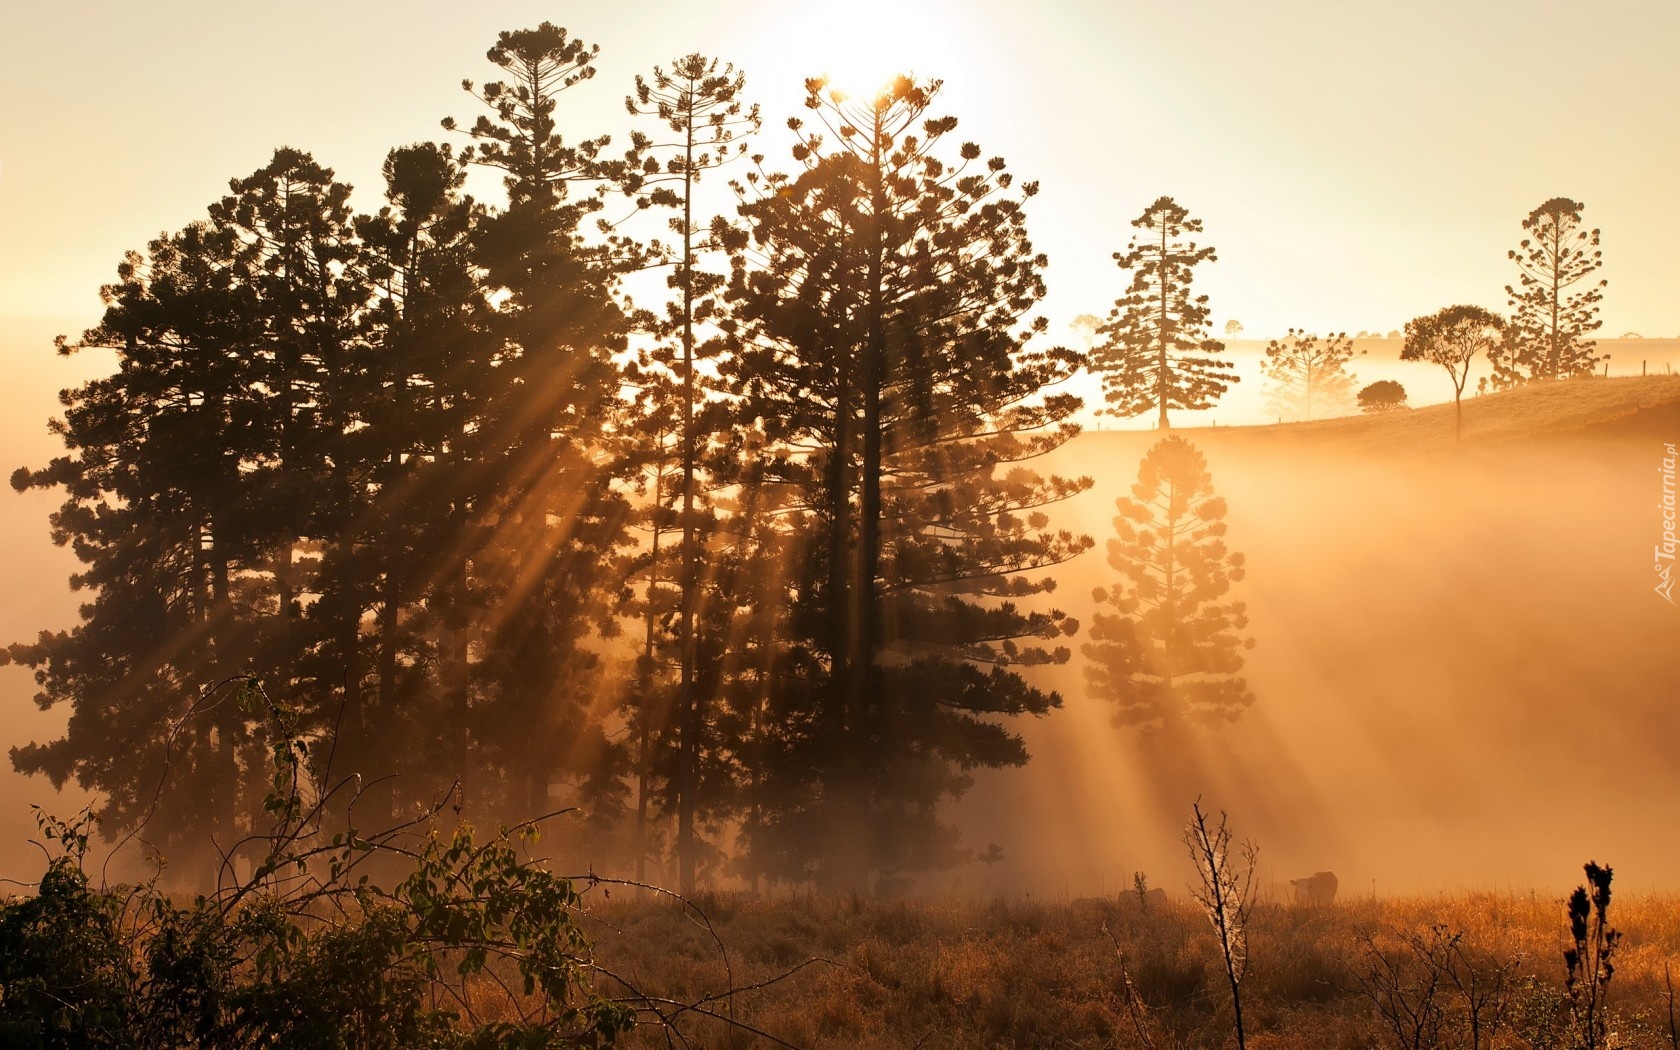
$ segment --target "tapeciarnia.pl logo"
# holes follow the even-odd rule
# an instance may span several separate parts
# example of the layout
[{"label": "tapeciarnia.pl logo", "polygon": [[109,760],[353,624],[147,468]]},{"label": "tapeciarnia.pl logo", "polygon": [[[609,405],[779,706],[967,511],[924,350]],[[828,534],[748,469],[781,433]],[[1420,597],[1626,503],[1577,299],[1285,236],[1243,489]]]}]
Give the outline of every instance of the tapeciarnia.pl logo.
[{"label": "tapeciarnia.pl logo", "polygon": [[1658,507],[1662,516],[1662,542],[1654,547],[1654,569],[1659,579],[1654,591],[1672,605],[1677,604],[1673,595],[1675,580],[1673,576],[1676,554],[1676,444],[1665,443],[1665,454],[1658,472],[1662,475],[1662,497]]}]

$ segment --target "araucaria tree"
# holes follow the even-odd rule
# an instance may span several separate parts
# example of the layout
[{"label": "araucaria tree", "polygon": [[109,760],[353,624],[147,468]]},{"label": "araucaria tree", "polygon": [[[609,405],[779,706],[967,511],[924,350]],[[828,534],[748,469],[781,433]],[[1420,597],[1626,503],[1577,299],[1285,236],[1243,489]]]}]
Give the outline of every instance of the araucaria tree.
[{"label": "araucaria tree", "polygon": [[1491,357],[1500,353],[1504,342],[1506,325],[1503,319],[1484,308],[1468,305],[1457,305],[1409,321],[1406,325],[1401,360],[1426,361],[1444,367],[1452,381],[1455,395],[1455,436],[1462,440],[1462,395],[1473,360],[1478,352]]},{"label": "araucaria tree", "polygon": [[744,190],[749,233],[741,242],[730,294],[737,355],[729,367],[744,425],[763,434],[744,498],[776,512],[765,540],[786,544],[780,588],[790,605],[776,639],[753,641],[765,662],[754,674],[766,681],[776,743],[761,805],[743,827],[749,860],[757,870],[795,877],[814,862],[830,885],[861,887],[871,873],[942,866],[963,857],[954,832],[938,818],[939,803],[966,790],[971,768],[1019,765],[1027,752],[1003,716],[1045,713],[1061,699],[1026,682],[1022,667],[1068,659],[1068,650],[1051,644],[1075,628],[1061,611],[1023,609],[1015,600],[1051,590],[1051,579],[1031,576],[1087,550],[1090,539],[1052,530],[1043,509],[1090,483],[1042,477],[1020,465],[1071,437],[1077,398],[1043,391],[1072,375],[1082,360],[1071,351],[1027,348],[1045,322],[1026,318],[1043,293],[1044,260],[1027,238],[1022,199],[1036,192],[968,143],[946,160],[939,149],[957,120],[926,115],[939,86],[902,78],[876,98],[853,101],[808,82],[813,130],[797,120],[799,174],[755,179]]},{"label": "araucaria tree", "polygon": [[[694,53],[674,61],[669,72],[656,66],[651,81],[637,76],[636,93],[625,101],[631,115],[655,115],[673,135],[670,141],[658,142],[637,132],[633,146],[641,161],[629,174],[626,190],[646,193],[646,202],[680,211],[670,222],[681,252],[669,283],[677,295],[657,333],[677,342],[674,354],[662,348],[649,356],[662,375],[647,380],[673,379],[680,391],[671,404],[680,411],[676,425],[680,454],[678,527],[680,531],[678,583],[676,721],[678,767],[673,785],[678,819],[677,846],[680,885],[685,892],[693,888],[695,875],[697,792],[702,716],[696,684],[695,628],[699,591],[700,522],[697,509],[700,437],[696,415],[704,394],[698,384],[696,322],[714,314],[713,296],[724,281],[720,276],[695,269],[696,251],[717,245],[694,215],[695,187],[704,172],[744,153],[744,143],[737,138],[759,130],[758,109],[740,100],[745,78],[730,65]],[[662,164],[655,152],[667,152]]]},{"label": "araucaria tree", "polygon": [[71,546],[85,567],[71,582],[92,592],[78,626],[9,648],[10,656],[36,670],[38,705],[72,707],[64,738],[14,750],[14,766],[101,792],[111,827],[134,826],[156,805],[162,814],[148,833],[171,850],[187,833],[215,829],[229,837],[260,804],[261,790],[246,774],[262,760],[250,713],[224,703],[187,725],[173,722],[207,683],[234,672],[258,672],[329,707],[357,692],[361,663],[346,645],[344,602],[319,602],[312,553],[341,539],[360,503],[338,435],[360,412],[368,356],[358,304],[368,293],[347,205],[349,188],[300,150],[282,149],[211,208],[211,216],[124,258],[117,282],[104,288],[105,318],[74,344],[60,340],[60,353],[96,348],[114,350],[121,368],[65,394],[65,417],[55,424],[67,447],[47,468],[13,474],[16,489],[63,487],[67,499],[54,519],[54,542]]},{"label": "araucaria tree", "polygon": [[629,465],[607,451],[609,436],[622,422],[621,380],[612,356],[625,348],[628,323],[614,295],[622,258],[609,246],[589,244],[579,232],[582,219],[600,209],[602,137],[569,140],[556,129],[558,95],[591,77],[596,50],[548,22],[536,28],[502,33],[486,56],[508,79],[465,88],[490,110],[471,125],[469,161],[500,170],[509,203],[482,223],[473,248],[482,287],[499,306],[487,321],[496,375],[471,433],[461,436],[483,497],[475,501],[471,526],[456,541],[470,570],[473,600],[484,613],[471,641],[475,698],[471,727],[483,776],[470,784],[526,814],[548,811],[555,781],[608,789],[596,802],[617,801],[617,780],[608,774],[615,753],[589,715],[600,659],[590,635],[614,630],[615,556],[628,542],[629,507],[620,490]]},{"label": "araucaria tree", "polygon": [[555,781],[573,798],[615,796],[615,752],[593,714],[594,636],[611,630],[628,510],[620,482],[628,468],[606,449],[623,409],[614,354],[624,347],[626,322],[614,296],[616,261],[577,234],[594,198],[567,187],[590,174],[598,139],[572,149],[554,131],[554,91],[585,76],[589,49],[550,26],[503,35],[490,57],[515,80],[478,91],[493,113],[475,126],[473,157],[507,173],[508,207],[489,211],[463,196],[460,158],[447,147],[424,143],[391,151],[384,166],[386,206],[373,215],[352,215],[349,189],[303,151],[285,148],[210,207],[207,218],[124,259],[100,324],[60,350],[110,349],[121,367],[67,394],[60,430],[68,451],[44,469],[16,473],[14,486],[65,489],[54,538],[74,547],[85,568],[74,581],[94,592],[77,626],[7,651],[36,672],[40,705],[72,708],[64,738],[13,752],[17,767],[101,792],[107,829],[117,834],[150,818],[146,834],[191,874],[189,843],[238,841],[261,818],[263,753],[250,712],[231,702],[192,707],[200,692],[233,675],[254,675],[300,710],[300,733],[332,739],[336,766],[380,785],[358,807],[403,812],[461,777],[474,817],[547,811]]},{"label": "araucaria tree", "polygon": [[1317,335],[1291,329],[1284,339],[1271,341],[1266,348],[1266,359],[1260,367],[1270,382],[1268,392],[1268,411],[1280,418],[1302,420],[1345,413],[1352,405],[1351,388],[1356,378],[1345,368],[1355,354],[1352,340],[1343,332],[1321,340]]},{"label": "araucaria tree", "polygon": [[1131,284],[1098,332],[1099,341],[1091,353],[1091,367],[1102,374],[1107,414],[1127,418],[1156,410],[1160,429],[1169,428],[1169,409],[1195,410],[1210,407],[1238,377],[1229,362],[1218,359],[1225,346],[1210,336],[1207,297],[1192,293],[1193,267],[1216,258],[1214,249],[1185,238],[1202,231],[1202,225],[1170,197],[1161,197],[1131,224],[1140,230],[1124,253],[1114,253],[1119,268],[1133,272]]},{"label": "araucaria tree", "polygon": [[1582,228],[1582,203],[1560,197],[1541,204],[1523,220],[1522,227],[1527,235],[1508,255],[1519,270],[1519,285],[1505,287],[1512,313],[1507,339],[1494,358],[1493,386],[1501,388],[1532,380],[1558,379],[1591,374],[1597,362],[1607,359],[1595,355],[1596,344],[1587,337],[1601,326],[1597,315],[1606,280],[1578,287],[1603,265],[1599,230]]},{"label": "araucaria tree", "polygon": [[1178,731],[1194,723],[1211,724],[1235,720],[1255,699],[1240,671],[1253,639],[1242,634],[1247,625],[1244,603],[1225,600],[1231,584],[1244,576],[1243,555],[1226,549],[1225,500],[1215,496],[1204,457],[1188,440],[1174,434],[1156,443],[1144,457],[1131,496],[1117,499],[1116,538],[1108,541],[1108,563],[1123,575],[1119,584],[1094,590],[1095,601],[1110,610],[1094,615],[1089,641],[1082,646],[1089,693],[1115,704],[1113,723]]}]

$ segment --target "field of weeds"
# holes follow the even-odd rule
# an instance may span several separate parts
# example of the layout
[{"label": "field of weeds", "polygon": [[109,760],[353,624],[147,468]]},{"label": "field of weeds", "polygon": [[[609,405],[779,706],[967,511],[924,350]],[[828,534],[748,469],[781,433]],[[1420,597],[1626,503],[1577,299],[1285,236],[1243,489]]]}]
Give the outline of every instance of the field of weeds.
[{"label": "field of weeds", "polygon": [[[600,966],[649,993],[695,1003],[773,1037],[691,1013],[678,1015],[678,1028],[695,1046],[840,1048],[1149,1047],[1158,1049],[1237,1046],[1220,951],[1201,912],[1190,900],[1145,903],[1132,896],[1069,901],[883,902],[852,898],[708,896],[697,902],[706,921],[670,902],[615,897],[595,904],[586,922]],[[1378,1047],[1573,1048],[1563,953],[1569,939],[1562,898],[1479,895],[1357,901],[1316,908],[1257,903],[1249,925],[1249,967],[1242,986],[1247,1044],[1253,1050],[1322,1050]],[[1667,970],[1680,954],[1680,897],[1615,898],[1608,918],[1622,933],[1608,990],[1607,1047],[1674,1048]],[[628,1045],[667,1046],[667,1034],[649,1027]]]}]

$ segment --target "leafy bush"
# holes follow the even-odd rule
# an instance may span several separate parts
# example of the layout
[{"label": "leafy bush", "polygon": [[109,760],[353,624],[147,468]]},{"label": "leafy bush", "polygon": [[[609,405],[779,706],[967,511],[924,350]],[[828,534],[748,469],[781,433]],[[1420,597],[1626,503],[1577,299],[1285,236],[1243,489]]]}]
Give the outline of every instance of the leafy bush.
[{"label": "leafy bush", "polygon": [[1402,384],[1391,380],[1381,380],[1367,385],[1358,392],[1357,399],[1361,411],[1365,413],[1379,413],[1407,409],[1407,395]]},{"label": "leafy bush", "polygon": [[[490,1047],[560,1048],[612,1046],[635,1022],[634,1011],[593,988],[590,946],[573,919],[581,900],[572,882],[521,858],[520,849],[535,838],[534,826],[505,829],[482,843],[464,826],[448,836],[411,824],[366,836],[351,828],[324,840],[319,826],[333,792],[308,783],[309,744],[292,733],[286,711],[269,708],[275,788],[267,806],[276,819],[267,856],[249,879],[182,904],[149,885],[95,888],[83,867],[94,817],[86,811],[71,822],[37,815],[44,836],[55,848],[35,895],[0,904],[0,1045],[23,1047]],[[360,872],[376,856],[405,858],[408,873],[388,891]]]}]

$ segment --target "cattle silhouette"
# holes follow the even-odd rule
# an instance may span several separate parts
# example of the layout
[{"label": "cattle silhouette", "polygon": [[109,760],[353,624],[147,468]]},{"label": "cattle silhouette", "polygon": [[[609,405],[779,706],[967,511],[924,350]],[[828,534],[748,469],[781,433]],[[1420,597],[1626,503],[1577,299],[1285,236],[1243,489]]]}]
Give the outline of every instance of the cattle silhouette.
[{"label": "cattle silhouette", "polygon": [[1290,884],[1293,890],[1293,900],[1297,905],[1324,906],[1333,905],[1339,881],[1333,872],[1324,871],[1305,878],[1291,880]]}]

